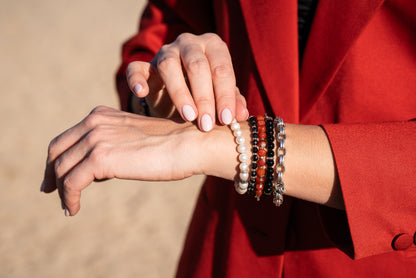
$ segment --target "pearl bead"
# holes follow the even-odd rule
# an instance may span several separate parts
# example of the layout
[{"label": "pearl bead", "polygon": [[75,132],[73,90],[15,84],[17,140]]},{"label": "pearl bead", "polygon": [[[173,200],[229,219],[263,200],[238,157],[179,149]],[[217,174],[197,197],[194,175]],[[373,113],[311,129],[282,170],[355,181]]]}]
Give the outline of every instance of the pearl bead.
[{"label": "pearl bead", "polygon": [[242,195],[246,193],[247,192],[247,188],[245,189],[241,189],[238,185],[236,188],[236,192]]},{"label": "pearl bead", "polygon": [[239,174],[241,180],[243,181],[247,181],[249,177],[249,173],[247,172],[240,172],[240,176]]},{"label": "pearl bead", "polygon": [[248,164],[243,162],[242,164],[241,162],[239,167],[241,171],[247,172],[249,170],[249,166]]},{"label": "pearl bead", "polygon": [[240,189],[244,189],[247,190],[248,186],[248,182],[246,182],[240,181],[239,184]]},{"label": "pearl bead", "polygon": [[247,162],[248,160],[248,155],[244,153],[243,153],[239,155],[239,161],[242,162]]},{"label": "pearl bead", "polygon": [[244,144],[245,142],[245,138],[242,136],[240,136],[236,138],[236,143],[239,144]]},{"label": "pearl bead", "polygon": [[236,129],[238,130],[235,130],[233,134],[234,134],[235,138],[236,137],[242,136],[242,130],[240,129]]},{"label": "pearl bead", "polygon": [[243,144],[239,144],[241,145],[238,145],[237,150],[239,153],[245,153],[247,150],[247,146]]},{"label": "pearl bead", "polygon": [[240,128],[240,124],[237,122],[233,122],[231,125],[231,130],[236,131],[234,130],[239,130]]}]

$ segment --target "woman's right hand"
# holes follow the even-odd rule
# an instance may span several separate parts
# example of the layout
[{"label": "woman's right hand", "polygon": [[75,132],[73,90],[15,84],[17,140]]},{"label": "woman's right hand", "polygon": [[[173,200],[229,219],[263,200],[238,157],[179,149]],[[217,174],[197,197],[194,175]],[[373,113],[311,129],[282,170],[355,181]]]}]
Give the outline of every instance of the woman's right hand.
[{"label": "woman's right hand", "polygon": [[226,45],[218,35],[209,33],[198,36],[187,33],[179,35],[175,41],[162,47],[150,63],[136,61],[129,64],[127,68],[127,79],[129,87],[136,96],[140,98],[146,97],[146,101],[152,114],[157,117],[170,117],[177,111],[185,121],[192,121],[198,118],[198,127],[204,131],[210,131],[215,124],[216,114],[221,124],[229,124],[234,118],[240,121],[247,119],[248,115],[245,99],[240,93],[237,87],[230,54]]}]

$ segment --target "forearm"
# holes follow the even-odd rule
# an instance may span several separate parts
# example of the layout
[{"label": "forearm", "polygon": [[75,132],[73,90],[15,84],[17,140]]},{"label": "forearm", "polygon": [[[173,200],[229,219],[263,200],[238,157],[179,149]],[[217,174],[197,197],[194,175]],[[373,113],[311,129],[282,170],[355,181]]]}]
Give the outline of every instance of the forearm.
[{"label": "forearm", "polygon": [[[283,176],[287,195],[305,200],[338,208],[344,207],[336,170],[331,148],[327,137],[322,128],[317,126],[286,124],[286,130],[287,138],[285,144],[287,151],[285,158],[285,172]],[[209,175],[217,176],[231,180],[235,179],[239,163],[237,158],[236,145],[233,135],[229,127],[217,127],[207,135],[205,145],[203,149],[206,157],[203,173]],[[247,122],[241,122],[241,127],[247,146],[251,146],[250,130]],[[251,152],[248,153],[251,158]]]}]

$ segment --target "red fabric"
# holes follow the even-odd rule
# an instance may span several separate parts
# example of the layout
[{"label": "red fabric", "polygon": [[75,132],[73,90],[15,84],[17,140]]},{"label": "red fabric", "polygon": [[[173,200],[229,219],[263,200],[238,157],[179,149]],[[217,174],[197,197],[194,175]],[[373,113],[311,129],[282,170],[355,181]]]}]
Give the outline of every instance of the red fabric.
[{"label": "red fabric", "polygon": [[[319,124],[324,127],[332,146],[346,208],[345,212],[286,197],[283,207],[277,208],[265,200],[259,203],[246,196],[237,196],[231,183],[210,176],[201,191],[187,237],[177,273],[177,277],[282,277],[348,277],[416,277],[416,247],[414,242],[406,249],[416,230],[416,124],[416,93],[416,7],[413,0],[356,0],[342,1],[320,0],[299,74],[297,42],[297,14],[296,1],[282,0],[240,0],[216,0],[210,1],[172,0],[150,4],[142,22],[142,31],[125,45],[122,64],[118,76],[118,86],[123,109],[127,108],[129,92],[125,84],[123,73],[128,62],[137,59],[150,60],[160,46],[171,41],[181,32],[216,32],[228,43],[231,52],[239,88],[247,97],[249,111],[253,114],[265,112],[278,115],[290,123]],[[405,250],[394,251],[398,246]]]}]

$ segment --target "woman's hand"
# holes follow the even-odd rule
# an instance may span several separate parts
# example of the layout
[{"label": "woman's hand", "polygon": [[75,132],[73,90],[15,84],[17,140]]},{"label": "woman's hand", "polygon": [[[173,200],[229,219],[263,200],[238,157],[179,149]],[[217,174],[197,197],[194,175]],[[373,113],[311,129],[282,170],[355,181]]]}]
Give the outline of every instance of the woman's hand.
[{"label": "woman's hand", "polygon": [[192,123],[179,124],[170,120],[144,117],[106,107],[96,107],[86,118],[51,141],[49,146],[47,164],[41,190],[48,193],[58,189],[66,215],[74,215],[79,211],[81,191],[95,180],[114,178],[144,180],[176,180],[185,178],[195,174],[202,174],[204,170],[202,168],[207,158],[202,155],[205,133],[200,133]]},{"label": "woman's hand", "polygon": [[146,101],[150,108],[152,116],[171,117],[176,109],[184,120],[192,121],[198,118],[198,127],[204,131],[210,131],[215,124],[216,113],[221,124],[228,124],[235,118],[239,121],[245,120],[248,116],[245,99],[240,93],[237,87],[230,54],[226,45],[217,34],[209,33],[197,36],[187,33],[183,33],[173,43],[165,45],[161,48],[151,63],[139,62],[133,62],[128,65],[127,72],[127,80],[130,88],[137,97],[146,97]]}]

